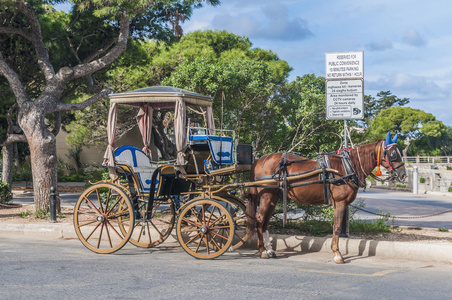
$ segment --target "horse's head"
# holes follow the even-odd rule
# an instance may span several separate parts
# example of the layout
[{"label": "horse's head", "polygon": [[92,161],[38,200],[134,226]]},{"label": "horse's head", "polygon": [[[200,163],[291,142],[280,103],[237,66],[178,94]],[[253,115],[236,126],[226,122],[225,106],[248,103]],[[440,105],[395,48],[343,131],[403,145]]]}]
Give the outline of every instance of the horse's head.
[{"label": "horse's head", "polygon": [[404,181],[406,177],[406,173],[405,164],[402,159],[402,156],[398,148],[397,141],[398,137],[397,133],[392,140],[389,131],[385,142],[380,144],[377,151],[379,151],[379,163],[389,171],[391,175],[390,178],[392,180]]}]

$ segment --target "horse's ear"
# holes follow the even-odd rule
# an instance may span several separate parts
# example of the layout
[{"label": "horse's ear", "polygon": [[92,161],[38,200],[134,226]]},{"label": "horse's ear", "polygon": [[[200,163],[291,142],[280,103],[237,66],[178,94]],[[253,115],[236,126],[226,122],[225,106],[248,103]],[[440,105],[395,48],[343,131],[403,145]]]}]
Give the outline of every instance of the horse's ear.
[{"label": "horse's ear", "polygon": [[398,134],[396,133],[392,141],[392,143],[397,143],[398,138]]},{"label": "horse's ear", "polygon": [[388,130],[386,137],[386,145],[390,145],[391,143],[391,136],[389,131]]}]

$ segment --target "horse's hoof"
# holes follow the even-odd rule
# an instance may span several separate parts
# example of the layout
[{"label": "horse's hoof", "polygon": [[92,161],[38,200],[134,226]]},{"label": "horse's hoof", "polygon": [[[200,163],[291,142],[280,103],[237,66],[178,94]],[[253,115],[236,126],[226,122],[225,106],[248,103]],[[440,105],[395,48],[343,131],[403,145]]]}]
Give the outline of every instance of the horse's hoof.
[{"label": "horse's hoof", "polygon": [[344,260],[343,260],[342,256],[336,255],[334,258],[335,263],[338,264],[344,264]]},{"label": "horse's hoof", "polygon": [[260,258],[264,259],[268,259],[269,257],[269,256],[266,252],[262,252],[260,255]]},{"label": "horse's hoof", "polygon": [[276,253],[272,250],[268,251],[267,252],[268,256],[271,258],[276,258]]}]

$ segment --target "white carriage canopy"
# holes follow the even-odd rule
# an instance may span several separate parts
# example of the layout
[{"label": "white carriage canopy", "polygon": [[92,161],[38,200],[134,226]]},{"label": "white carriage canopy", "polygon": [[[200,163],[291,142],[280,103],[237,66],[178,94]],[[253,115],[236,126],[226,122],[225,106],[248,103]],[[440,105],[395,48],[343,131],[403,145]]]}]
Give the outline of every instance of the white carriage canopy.
[{"label": "white carriage canopy", "polygon": [[174,124],[175,140],[177,151],[177,157],[176,164],[181,165],[186,164],[184,155],[182,151],[186,144],[186,106],[193,106],[202,108],[206,126],[213,135],[215,127],[212,110],[212,97],[173,87],[163,86],[154,86],[116,94],[110,94],[110,107],[107,128],[108,143],[104,158],[103,165],[110,166],[114,166],[114,158],[113,154],[117,117],[117,104],[139,107],[139,111],[136,117],[137,121],[144,145],[143,150],[150,157],[150,147],[152,128],[152,118],[154,109],[173,107],[175,108],[174,117]]}]

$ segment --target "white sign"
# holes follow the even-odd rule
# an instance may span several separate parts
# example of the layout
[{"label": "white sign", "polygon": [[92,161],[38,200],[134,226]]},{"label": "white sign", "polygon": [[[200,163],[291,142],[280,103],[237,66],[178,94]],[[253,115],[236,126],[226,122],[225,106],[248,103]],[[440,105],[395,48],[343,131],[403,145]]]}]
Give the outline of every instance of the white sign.
[{"label": "white sign", "polygon": [[363,62],[363,51],[357,51],[353,52],[344,52],[326,53],[325,59],[326,65],[326,79],[329,80],[352,79],[362,79],[364,75]]},{"label": "white sign", "polygon": [[327,119],[362,119],[364,116],[363,109],[364,111],[363,92],[363,80],[358,79],[356,80],[338,80],[326,81],[326,115]]}]

